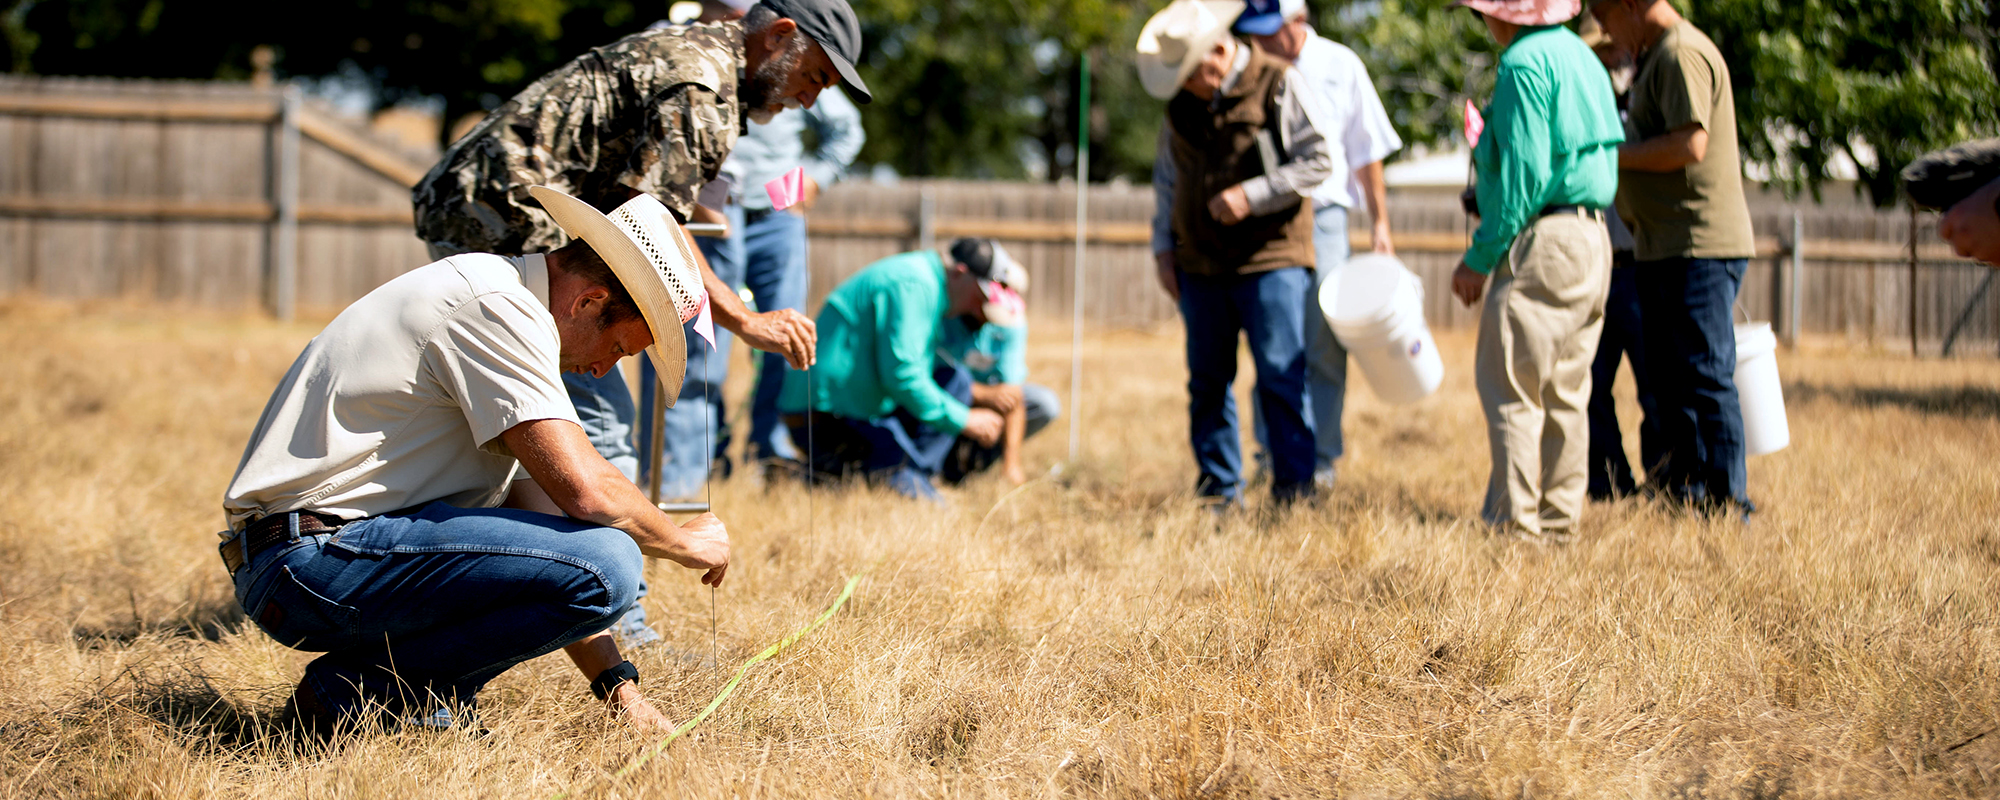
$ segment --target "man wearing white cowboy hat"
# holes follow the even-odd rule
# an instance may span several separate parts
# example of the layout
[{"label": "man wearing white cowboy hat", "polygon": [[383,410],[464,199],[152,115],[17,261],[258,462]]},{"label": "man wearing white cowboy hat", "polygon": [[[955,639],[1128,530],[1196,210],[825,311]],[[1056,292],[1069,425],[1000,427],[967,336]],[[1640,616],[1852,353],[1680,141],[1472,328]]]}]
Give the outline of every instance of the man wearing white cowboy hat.
[{"label": "man wearing white cowboy hat", "polygon": [[1176,0],[1149,20],[1139,37],[1137,62],[1143,86],[1154,96],[1168,101],[1154,169],[1155,206],[1153,245],[1161,287],[1179,303],[1187,333],[1191,441],[1198,468],[1197,493],[1229,505],[1240,500],[1241,459],[1231,386],[1236,374],[1238,333],[1247,334],[1256,371],[1256,399],[1272,456],[1273,496],[1284,502],[1313,495],[1315,441],[1304,407],[1308,298],[1315,258],[1311,193],[1332,175],[1332,157],[1316,95],[1301,75],[1283,61],[1230,38],[1229,29],[1245,3]]},{"label": "man wearing white cowboy hat", "polygon": [[1591,369],[1603,323],[1613,255],[1604,215],[1616,195],[1618,147],[1624,136],[1609,78],[1591,49],[1562,23],[1580,13],[1580,0],[1456,0],[1480,15],[1501,49],[1496,84],[1474,152],[1480,224],[1453,277],[1453,293],[1469,306],[1484,299],[1477,350],[1476,381],[1488,423],[1492,467],[1481,517],[1491,525],[1529,536],[1562,539],[1574,529],[1586,497],[1589,441],[1587,405],[1591,390]]},{"label": "man wearing white cowboy hat", "polygon": [[682,327],[707,300],[681,231],[652,196],[636,196],[607,216],[574,197],[536,186],[533,195],[575,241],[552,252],[519,257],[456,255],[396,277],[352,304],[310,342],[270,398],[224,498],[229,527],[219,548],[246,616],[287,647],[326,653],[309,664],[291,702],[300,725],[321,736],[343,728],[448,722],[468,710],[483,685],[519,662],[563,648],[614,712],[641,728],[663,728],[665,720],[636,689],[637,672],[603,631],[634,603],[644,553],[702,571],[702,582],[719,586],[731,560],[727,530],[712,514],[676,526],[590,445],[561,382],[560,372],[603,374],[623,356],[645,351],[671,391],[681,382],[685,355]]},{"label": "man wearing white cowboy hat", "polygon": [[873,263],[837,287],[825,300],[817,320],[823,335],[822,359],[810,374],[789,370],[779,404],[790,433],[813,459],[805,468],[828,477],[855,475],[884,484],[909,498],[937,502],[942,500],[931,481],[942,469],[946,456],[961,435],[984,447],[993,447],[1004,433],[1005,419],[993,392],[975,393],[969,371],[936,358],[939,325],[956,317],[974,331],[986,325],[1018,325],[1024,317],[1024,300],[1005,283],[1018,267],[992,240],[963,237],[943,252],[930,250],[901,254]]}]

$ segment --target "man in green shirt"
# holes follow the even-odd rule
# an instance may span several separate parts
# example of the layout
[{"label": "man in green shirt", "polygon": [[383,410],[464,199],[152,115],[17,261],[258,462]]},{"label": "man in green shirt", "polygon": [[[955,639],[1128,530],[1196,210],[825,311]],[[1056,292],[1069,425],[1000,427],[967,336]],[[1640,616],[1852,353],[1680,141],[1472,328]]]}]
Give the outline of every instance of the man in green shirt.
[{"label": "man in green shirt", "polygon": [[1612,253],[1603,215],[1617,194],[1616,146],[1624,140],[1609,79],[1591,49],[1561,24],[1580,12],[1580,0],[1456,0],[1480,15],[1502,49],[1493,99],[1485,113],[1487,124],[1474,149],[1480,226],[1453,277],[1453,292],[1468,306],[1485,299],[1478,342],[1476,381],[1487,417],[1493,464],[1481,517],[1491,524],[1532,536],[1562,537],[1573,529],[1585,500],[1591,367],[1601,329]]},{"label": "man in green shirt", "polygon": [[934,354],[940,323],[954,317],[971,327],[1019,324],[1024,308],[1019,294],[998,282],[1004,267],[989,239],[959,239],[946,254],[930,250],[905,253],[873,263],[840,285],[826,300],[817,318],[819,337],[818,362],[810,373],[788,369],[779,406],[794,441],[809,455],[812,473],[832,477],[860,475],[914,499],[941,500],[930,480],[939,472],[947,452],[961,434],[986,447],[998,442],[1005,428],[1002,413],[975,404],[970,375],[961,367],[939,363]]},{"label": "man in green shirt", "polygon": [[1743,191],[1732,86],[1727,66],[1715,44],[1663,0],[1594,0],[1590,10],[1613,40],[1636,55],[1638,68],[1630,94],[1629,143],[1621,148],[1618,208],[1635,232],[1646,382],[1654,389],[1662,460],[1649,478],[1665,498],[1708,510],[1747,513],[1754,508],[1747,496],[1743,422],[1734,380],[1735,344],[1732,311],[1755,241]]}]

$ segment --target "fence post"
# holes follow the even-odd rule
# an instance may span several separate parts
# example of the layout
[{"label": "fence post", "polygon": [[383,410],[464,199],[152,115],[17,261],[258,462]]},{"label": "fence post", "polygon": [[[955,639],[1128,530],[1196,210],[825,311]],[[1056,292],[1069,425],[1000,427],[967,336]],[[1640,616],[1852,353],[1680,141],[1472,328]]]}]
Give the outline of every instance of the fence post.
[{"label": "fence post", "polygon": [[272,182],[272,203],[275,213],[270,241],[269,270],[270,301],[272,311],[279,320],[291,320],[295,314],[297,283],[297,227],[298,217],[300,142],[299,117],[301,93],[296,83],[289,83],[282,89],[277,127],[274,132],[276,143],[274,164],[275,178]]},{"label": "fence post", "polygon": [[1803,214],[1795,208],[1792,219],[1792,244],[1790,256],[1790,279],[1788,285],[1789,302],[1785,321],[1788,332],[1788,339],[1792,346],[1797,347],[1801,331],[1803,267]]},{"label": "fence post", "polygon": [[1909,275],[1908,298],[1909,331],[1911,339],[1911,355],[1918,358],[1918,301],[1917,297],[1918,271],[1918,212],[1914,203],[1906,201],[1909,207]]},{"label": "fence post", "polygon": [[1090,60],[1086,51],[1080,58],[1079,134],[1077,148],[1077,186],[1075,248],[1073,261],[1071,371],[1070,400],[1068,411],[1070,418],[1069,463],[1074,465],[1079,457],[1081,443],[1080,402],[1082,329],[1084,321],[1084,299],[1089,145],[1090,123]]},{"label": "fence post", "polygon": [[918,224],[919,250],[929,251],[936,249],[936,198],[934,186],[927,184],[920,189]]}]

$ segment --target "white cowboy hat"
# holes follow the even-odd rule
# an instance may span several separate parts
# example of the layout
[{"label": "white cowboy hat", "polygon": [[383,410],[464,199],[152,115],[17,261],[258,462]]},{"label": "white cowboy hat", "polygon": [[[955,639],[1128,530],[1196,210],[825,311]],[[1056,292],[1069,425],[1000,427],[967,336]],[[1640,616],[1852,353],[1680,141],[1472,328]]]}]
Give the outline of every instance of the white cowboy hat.
[{"label": "white cowboy hat", "polygon": [[642,194],[629,200],[607,215],[578,199],[546,186],[534,186],[529,190],[567,234],[584,240],[605,262],[635,302],[652,333],[654,344],[644,350],[654,366],[668,406],[673,406],[685,377],[687,345],[682,325],[698,316],[707,298],[697,259],[688,248],[682,230],[656,198]]},{"label": "white cowboy hat", "polygon": [[1137,45],[1137,63],[1143,88],[1157,99],[1170,99],[1176,94],[1189,75],[1220,39],[1229,35],[1229,28],[1245,8],[1243,0],[1175,0],[1151,17],[1142,30]]},{"label": "white cowboy hat", "polygon": [[1539,26],[1559,24],[1578,16],[1581,11],[1581,0],[1454,0],[1451,6],[1464,6],[1484,15],[1490,15],[1509,23],[1525,26]]}]

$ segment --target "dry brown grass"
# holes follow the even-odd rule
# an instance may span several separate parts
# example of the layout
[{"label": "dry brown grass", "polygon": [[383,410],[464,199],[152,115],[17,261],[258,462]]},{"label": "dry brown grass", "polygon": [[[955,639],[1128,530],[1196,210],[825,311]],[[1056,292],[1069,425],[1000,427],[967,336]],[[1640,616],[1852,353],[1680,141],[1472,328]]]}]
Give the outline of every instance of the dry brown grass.
[{"label": "dry brown grass", "polygon": [[[1488,536],[1473,521],[1487,460],[1464,335],[1444,338],[1451,375],[1441,394],[1411,411],[1390,410],[1357,389],[1348,417],[1353,447],[1340,490],[1320,508],[1243,514],[1217,525],[1191,507],[1176,338],[1117,333],[1089,343],[1088,453],[1062,482],[1040,481],[1010,497],[991,480],[957,493],[951,510],[918,508],[878,494],[718,484],[714,501],[733,529],[739,562],[719,599],[723,661],[738,661],[799,626],[830,600],[845,575],[870,571],[847,612],[750,677],[713,720],[627,783],[598,783],[585,796],[764,796],[1991,797],[2000,792],[2000,463],[2000,363],[1932,362],[1836,349],[1784,356],[1795,437],[1791,450],[1752,462],[1752,492],[1765,510],[1750,527],[1675,516],[1636,502],[1591,507],[1580,542],[1553,550]],[[265,730],[305,659],[243,623],[212,547],[220,495],[266,394],[315,327],[141,307],[0,304],[0,738],[0,795],[24,796],[544,797],[606,775],[647,744],[601,718],[569,664],[547,657],[500,677],[483,702],[491,739],[397,734],[304,751]],[[688,574],[662,569],[649,603],[669,646],[638,654],[648,693],[673,717],[692,715],[728,677],[675,654],[707,654],[708,598]],[[1062,382],[1066,342],[1048,330],[1033,351],[1038,371]],[[1032,443],[1035,465],[1062,457],[1064,427]]]}]

